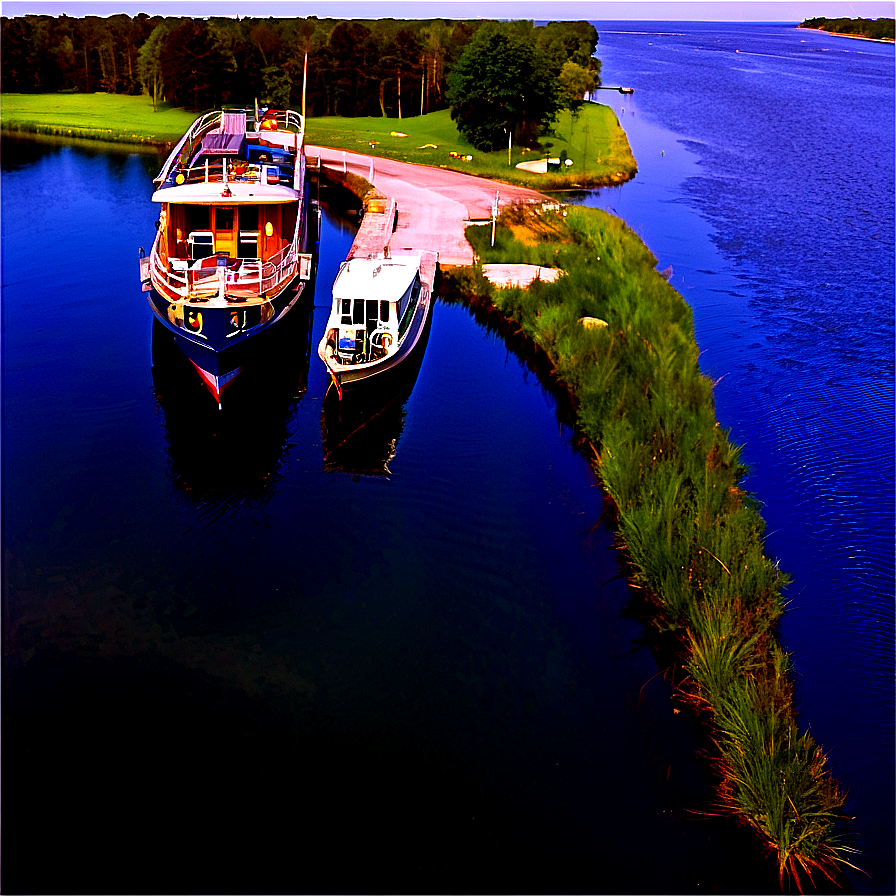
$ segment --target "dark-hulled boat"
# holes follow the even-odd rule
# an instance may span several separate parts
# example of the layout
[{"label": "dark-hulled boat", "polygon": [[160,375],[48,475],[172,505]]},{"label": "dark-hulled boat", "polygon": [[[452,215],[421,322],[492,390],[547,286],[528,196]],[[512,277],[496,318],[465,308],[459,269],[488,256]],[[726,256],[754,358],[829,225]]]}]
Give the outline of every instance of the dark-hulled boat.
[{"label": "dark-hulled boat", "polygon": [[313,256],[307,252],[309,237],[309,200],[304,150],[304,119],[292,110],[259,114],[242,109],[214,111],[198,118],[170,154],[155,181],[158,187],[151,198],[161,206],[155,241],[148,256],[140,249],[141,279],[154,315],[170,331],[220,405],[222,391],[235,379],[262,334],[280,320],[302,297],[312,273]]}]

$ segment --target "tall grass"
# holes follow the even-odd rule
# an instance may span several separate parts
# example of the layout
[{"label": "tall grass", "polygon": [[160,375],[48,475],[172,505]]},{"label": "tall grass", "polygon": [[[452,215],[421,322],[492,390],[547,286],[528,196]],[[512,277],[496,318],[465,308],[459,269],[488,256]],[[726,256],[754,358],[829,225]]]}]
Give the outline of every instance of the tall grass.
[{"label": "tall grass", "polygon": [[[640,587],[650,608],[648,623],[673,639],[683,673],[674,683],[707,726],[713,745],[720,807],[754,830],[776,858],[780,879],[801,887],[822,877],[837,878],[852,853],[844,841],[844,793],[830,774],[824,753],[808,733],[798,731],[790,660],[778,640],[775,629],[784,609],[782,590],[788,579],[763,551],[764,523],[753,500],[740,486],[746,472],[739,449],[717,423],[711,383],[700,373],[691,310],[655,269],[655,258],[621,221],[594,209],[569,208],[565,217],[511,212],[503,219],[493,251],[481,229],[470,228],[467,235],[482,261],[553,263],[565,272],[555,283],[536,281],[530,289],[495,290],[474,272],[455,276],[454,288],[512,319],[549,358],[557,377],[570,389],[580,430],[593,447],[597,471],[616,515],[619,545],[630,564],[632,583]],[[581,319],[599,317],[608,326],[585,328]]]}]

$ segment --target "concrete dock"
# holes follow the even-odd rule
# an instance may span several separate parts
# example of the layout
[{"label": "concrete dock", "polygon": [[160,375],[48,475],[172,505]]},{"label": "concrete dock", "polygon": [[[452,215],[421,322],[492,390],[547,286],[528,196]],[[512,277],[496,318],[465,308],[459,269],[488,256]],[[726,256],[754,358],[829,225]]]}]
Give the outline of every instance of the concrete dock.
[{"label": "concrete dock", "polygon": [[398,212],[397,226],[389,241],[390,249],[395,252],[410,251],[435,253],[441,266],[462,266],[474,264],[473,251],[465,237],[465,228],[471,221],[491,218],[497,191],[499,208],[522,202],[542,205],[552,200],[534,190],[503,184],[451,170],[396,161],[324,147],[306,146],[306,155],[320,158],[321,165],[336,171],[348,171],[369,181],[386,197],[396,203]]}]

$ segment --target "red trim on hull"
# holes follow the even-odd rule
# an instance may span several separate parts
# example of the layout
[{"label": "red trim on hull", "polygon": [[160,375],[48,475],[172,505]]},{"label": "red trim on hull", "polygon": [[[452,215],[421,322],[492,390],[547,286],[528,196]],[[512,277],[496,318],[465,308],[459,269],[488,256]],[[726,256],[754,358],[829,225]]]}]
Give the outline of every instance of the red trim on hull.
[{"label": "red trim on hull", "polygon": [[221,395],[226,388],[236,379],[237,375],[241,372],[242,368],[238,367],[231,371],[221,376],[216,376],[202,368],[191,359],[188,359],[197,371],[201,379],[217,402],[220,403]]}]

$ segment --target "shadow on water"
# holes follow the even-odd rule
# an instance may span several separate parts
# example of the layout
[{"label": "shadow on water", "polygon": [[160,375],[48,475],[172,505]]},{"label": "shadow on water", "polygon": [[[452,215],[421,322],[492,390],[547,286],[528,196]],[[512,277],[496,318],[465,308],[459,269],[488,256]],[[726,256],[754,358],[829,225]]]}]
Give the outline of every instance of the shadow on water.
[{"label": "shadow on water", "polygon": [[155,321],[152,334],[153,383],[158,404],[164,415],[164,426],[170,462],[169,475],[177,495],[216,514],[230,511],[243,503],[268,501],[277,488],[282,460],[290,445],[289,421],[296,406],[307,390],[313,308],[296,307],[269,333],[264,334],[238,377],[225,391],[220,409],[205,387],[189,360],[184,356],[167,330]]},{"label": "shadow on water", "polygon": [[396,372],[396,377],[383,384],[372,382],[353,391],[348,389],[340,402],[337,390],[331,386],[325,395],[321,417],[321,428],[325,455],[324,467],[327,472],[343,472],[355,475],[391,476],[389,464],[396,454],[398,442],[405,424],[406,406],[418,377],[423,359],[423,351],[418,351],[415,356],[404,361]]}]

